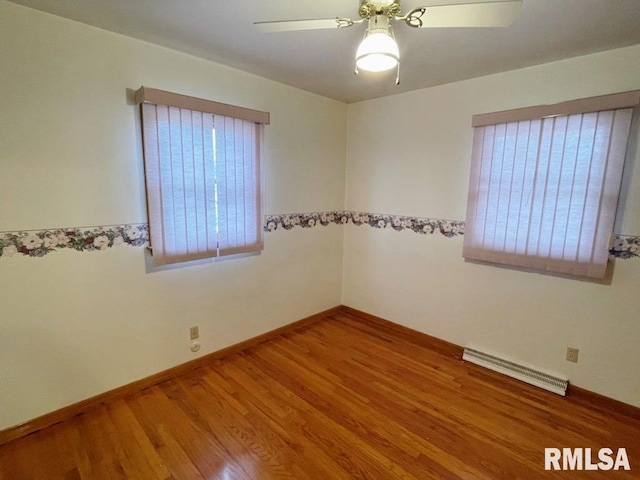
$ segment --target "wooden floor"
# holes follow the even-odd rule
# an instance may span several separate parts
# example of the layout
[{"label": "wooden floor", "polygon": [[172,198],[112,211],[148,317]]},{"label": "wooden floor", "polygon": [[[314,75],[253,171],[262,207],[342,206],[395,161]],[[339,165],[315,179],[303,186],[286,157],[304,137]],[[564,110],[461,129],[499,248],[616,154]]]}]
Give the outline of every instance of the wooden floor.
[{"label": "wooden floor", "polygon": [[[548,393],[460,361],[450,350],[423,337],[376,324],[347,313],[340,313],[216,362],[0,447],[0,478],[8,480],[33,479],[224,479],[228,480],[311,479],[517,479],[640,478],[640,420]],[[627,448],[632,471],[566,472],[544,470],[544,447]]]}]

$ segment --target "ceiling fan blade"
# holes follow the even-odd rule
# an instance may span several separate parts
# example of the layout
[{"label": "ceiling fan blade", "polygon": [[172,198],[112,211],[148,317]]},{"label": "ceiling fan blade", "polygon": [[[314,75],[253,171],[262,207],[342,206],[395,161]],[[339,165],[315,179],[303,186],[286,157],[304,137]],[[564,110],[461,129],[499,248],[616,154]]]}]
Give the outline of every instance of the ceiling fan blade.
[{"label": "ceiling fan blade", "polygon": [[350,19],[334,17],[336,18],[318,19],[286,20],[280,21],[274,21],[254,22],[254,25],[258,27],[261,31],[267,33],[288,31],[337,28],[344,28],[349,27],[357,23],[361,23],[363,21],[361,20],[354,21]]},{"label": "ceiling fan blade", "polygon": [[522,6],[522,0],[512,0],[510,1],[496,1],[480,3],[474,3],[451,5],[427,6],[416,8],[403,17],[406,23],[410,26],[418,28],[467,27],[505,27],[511,25],[518,15]]}]

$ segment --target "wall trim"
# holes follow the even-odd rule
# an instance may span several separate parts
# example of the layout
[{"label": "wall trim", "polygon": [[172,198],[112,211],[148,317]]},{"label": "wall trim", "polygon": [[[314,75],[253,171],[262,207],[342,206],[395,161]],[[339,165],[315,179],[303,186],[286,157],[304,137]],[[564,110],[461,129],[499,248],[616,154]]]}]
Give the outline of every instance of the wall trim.
[{"label": "wall trim", "polygon": [[[225,357],[256,346],[297,329],[339,314],[344,314],[364,323],[374,324],[379,328],[390,331],[409,340],[414,343],[449,357],[462,360],[463,347],[371,314],[343,305],[334,307],[225,348],[125,385],[94,396],[9,428],[0,431],[0,445],[25,436],[52,425],[67,420],[103,405],[193,370]],[[568,395],[562,399],[578,403],[589,408],[603,409],[640,420],[640,408],[570,384]],[[494,372],[488,372],[494,375],[502,375]]]},{"label": "wall trim", "polygon": [[[12,232],[0,232],[0,257],[10,257],[18,254],[33,257],[41,257],[49,253],[65,248],[80,251],[99,251],[122,245],[139,247],[147,245],[149,240],[149,229],[147,223],[88,227],[71,227],[40,230],[27,230]],[[264,231],[290,230],[297,227],[308,229],[322,226],[351,224],[358,226],[367,226],[377,229],[392,229],[396,231],[408,230],[421,235],[440,235],[450,238],[464,235],[465,222],[460,220],[437,219],[433,218],[339,210],[333,211],[304,213],[270,214],[264,216]],[[640,236],[620,234],[614,234],[614,240],[610,249],[610,257],[622,259],[640,258]]]},{"label": "wall trim", "polygon": [[12,232],[0,232],[0,257],[9,257],[19,254],[34,257],[42,257],[49,253],[62,249],[72,249],[78,251],[98,251],[123,245],[136,246],[147,245],[149,238],[148,224],[130,224],[86,227],[69,227],[40,230],[27,230]]},{"label": "wall trim", "polygon": [[264,231],[269,232],[280,229],[289,230],[295,227],[310,228],[335,224],[341,225],[348,224],[359,226],[365,225],[378,229],[390,228],[397,231],[410,230],[415,233],[429,235],[439,233],[447,237],[459,236],[464,234],[464,221],[429,218],[353,211],[329,211],[325,212],[299,213],[266,215]]},{"label": "wall trim", "polygon": [[[389,330],[418,344],[437,351],[446,356],[450,356],[462,360],[463,347],[424,333],[371,314],[343,305],[342,312],[356,318],[372,323]],[[563,401],[570,401],[592,409],[605,410],[609,413],[614,412],[618,414],[640,420],[640,408],[611,398],[574,385],[570,384],[565,397],[558,397],[554,394],[549,394]],[[499,378],[504,378],[503,374],[487,370],[487,374]]]},{"label": "wall trim", "polygon": [[[386,214],[351,211],[327,211],[323,212],[274,214],[265,216],[264,231],[269,232],[280,230],[290,230],[297,227],[307,229],[322,226],[352,224],[358,226],[364,225],[378,229],[392,229],[396,231],[408,230],[418,234],[429,235],[440,234],[446,237],[451,238],[464,235],[465,222],[461,220],[453,220]],[[627,259],[640,258],[640,236],[621,234],[614,234],[612,245],[609,252],[611,258]]]},{"label": "wall trim", "polygon": [[460,346],[391,321],[365,312],[354,308],[343,305],[341,308],[342,313],[348,315],[356,320],[363,321],[373,324],[383,329],[388,330],[399,336],[409,340],[413,343],[420,345],[449,357],[453,357],[457,359],[462,360],[464,348]]},{"label": "wall trim", "polygon": [[337,306],[286,325],[249,339],[141,379],[70,405],[9,428],[0,431],[0,445],[28,435],[44,428],[72,418],[96,408],[103,404],[108,403],[175,377],[215,361],[255,346],[304,326],[341,312],[343,307]]},{"label": "wall trim", "polygon": [[567,394],[575,403],[579,403],[587,407],[600,410],[604,409],[608,410],[612,410],[612,409],[621,414],[635,419],[640,420],[640,408],[611,398],[574,385],[569,384],[568,392]]}]

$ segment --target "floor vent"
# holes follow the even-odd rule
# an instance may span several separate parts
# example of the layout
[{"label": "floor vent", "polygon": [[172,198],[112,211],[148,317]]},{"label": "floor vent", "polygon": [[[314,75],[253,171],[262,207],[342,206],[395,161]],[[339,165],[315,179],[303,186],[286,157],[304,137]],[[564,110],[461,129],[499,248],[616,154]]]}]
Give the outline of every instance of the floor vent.
[{"label": "floor vent", "polygon": [[463,354],[463,360],[482,366],[528,383],[539,387],[560,395],[565,396],[568,385],[568,379],[554,375],[499,357],[494,354],[483,351],[470,347],[465,347]]}]

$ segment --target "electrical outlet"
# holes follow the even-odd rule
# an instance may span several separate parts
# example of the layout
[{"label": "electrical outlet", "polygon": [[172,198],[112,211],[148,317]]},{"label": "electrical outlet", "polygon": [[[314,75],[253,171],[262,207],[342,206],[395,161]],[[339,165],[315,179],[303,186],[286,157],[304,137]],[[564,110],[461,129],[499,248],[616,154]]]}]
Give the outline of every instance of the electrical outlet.
[{"label": "electrical outlet", "polygon": [[577,363],[578,359],[579,349],[570,347],[567,347],[567,349],[566,360],[572,362]]},{"label": "electrical outlet", "polygon": [[190,327],[190,339],[193,340],[198,339],[199,337],[199,327],[197,326],[194,326]]}]

